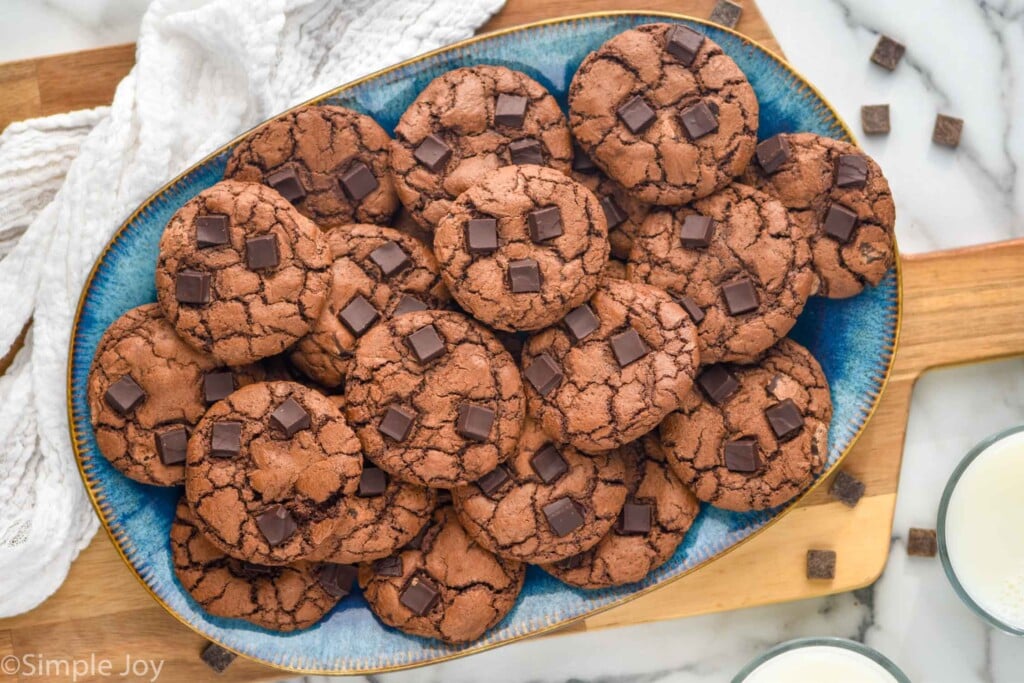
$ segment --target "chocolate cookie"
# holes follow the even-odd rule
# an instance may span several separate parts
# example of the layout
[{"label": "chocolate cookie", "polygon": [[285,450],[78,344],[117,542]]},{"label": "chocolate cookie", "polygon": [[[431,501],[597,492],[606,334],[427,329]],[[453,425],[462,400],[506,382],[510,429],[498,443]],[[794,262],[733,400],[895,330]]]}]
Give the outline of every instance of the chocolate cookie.
[{"label": "chocolate cookie", "polygon": [[624,262],[611,257],[606,264],[602,271],[601,279],[628,280],[627,271],[627,266]]},{"label": "chocolate cookie", "polygon": [[390,137],[372,118],[343,107],[310,105],[285,114],[257,128],[235,147],[225,169],[224,178],[264,184],[274,188],[303,214],[325,229],[352,223],[388,224],[399,204],[390,173],[389,152]]},{"label": "chocolate cookie", "polygon": [[592,549],[557,563],[542,565],[544,570],[566,583],[583,588],[594,589],[622,585],[639,581],[670,559],[692,525],[700,509],[699,501],[678,479],[669,466],[657,436],[649,434],[619,450],[625,464],[628,492],[627,501],[617,523],[607,535]]},{"label": "chocolate cookie", "polygon": [[460,195],[435,230],[434,248],[445,282],[457,302],[479,320],[503,330],[536,330],[554,323],[593,293],[609,252],[605,215],[593,193],[559,172],[538,166],[516,166],[495,171]]},{"label": "chocolate cookie", "polygon": [[447,488],[474,481],[511,455],[519,437],[524,417],[522,382],[514,360],[489,331],[462,314],[446,311],[423,311],[396,316],[382,322],[365,334],[359,343],[346,382],[347,415],[363,444],[367,457],[384,470],[405,482],[434,487]]},{"label": "chocolate cookie", "polygon": [[357,342],[374,324],[397,313],[438,308],[447,303],[448,294],[442,282],[436,260],[430,250],[416,239],[392,229],[371,225],[350,225],[332,230],[326,236],[334,261],[331,267],[331,287],[327,300],[312,331],[298,342],[290,354],[290,360],[305,374],[327,388],[338,387],[342,382]]},{"label": "chocolate cookie", "polygon": [[469,485],[452,490],[452,494],[460,520],[470,535],[483,546],[503,557],[539,564],[559,561],[576,555],[596,545],[615,523],[626,499],[625,465],[616,451],[587,455],[570,446],[554,444],[535,421],[528,419],[516,451],[511,459]]},{"label": "chocolate cookie", "polygon": [[757,365],[715,365],[705,368],[695,383],[701,388],[690,395],[679,411],[669,415],[661,425],[660,432],[668,460],[681,481],[692,489],[698,498],[720,508],[737,511],[758,510],[782,505],[808,487],[825,464],[828,453],[828,433],[832,412],[829,385],[818,363],[806,349],[791,340],[783,339]]},{"label": "chocolate cookie", "polygon": [[297,562],[287,566],[267,566],[252,564],[228,556],[209,541],[200,529],[186,498],[181,498],[170,534],[172,560],[175,573],[184,588],[207,614],[214,616],[244,620],[270,630],[285,632],[307,628],[317,622],[336,605],[344,594],[338,590],[328,590],[318,579],[325,566],[307,562]]},{"label": "chocolate cookie", "polygon": [[210,356],[195,350],[179,338],[156,304],[147,304],[128,311],[108,328],[99,342],[90,372],[88,391],[91,419],[99,449],[115,468],[132,479],[142,483],[169,486],[184,483],[186,445],[190,431],[205,413],[207,406],[243,385],[264,379],[264,371],[259,367],[225,368]]},{"label": "chocolate cookie", "polygon": [[529,415],[537,420],[549,437],[589,453],[618,448],[651,430],[689,394],[699,361],[697,331],[686,312],[664,292],[652,287],[618,280],[606,280],[588,302],[570,311],[559,326],[553,326],[528,339],[521,359]]},{"label": "chocolate cookie", "polygon": [[626,272],[631,279],[661,288],[673,295],[691,315],[699,330],[702,362],[751,362],[790,331],[804,307],[816,280],[809,263],[809,251],[784,206],[773,198],[748,186],[735,183],[686,207],[653,210],[642,224]]},{"label": "chocolate cookie", "polygon": [[856,295],[866,286],[878,284],[893,265],[895,258],[895,208],[889,185],[877,163],[858,148],[848,143],[808,133],[781,134],[758,145],[757,163],[750,164],[742,180],[778,198],[790,211],[811,248],[813,266],[820,280],[818,294],[832,298],[844,298]]},{"label": "chocolate cookie", "polygon": [[164,314],[187,343],[229,365],[238,365],[278,354],[307,334],[320,314],[330,283],[330,254],[324,235],[274,190],[258,184],[223,180],[185,203],[171,218],[161,238],[156,273],[157,295]]},{"label": "chocolate cookie", "polygon": [[519,562],[495,556],[476,543],[460,525],[451,506],[436,510],[430,525],[417,545],[385,559],[361,565],[359,569],[359,582],[370,608],[381,621],[406,633],[453,643],[461,643],[475,640],[499,623],[515,604],[525,579],[525,566]]},{"label": "chocolate cookie", "polygon": [[391,144],[391,163],[395,186],[400,200],[421,225],[431,230],[449,210],[454,199],[488,172],[509,164],[542,164],[567,173],[572,155],[570,137],[566,120],[556,101],[544,87],[523,73],[499,66],[480,65],[450,70],[431,82],[404,113],[395,129],[395,139]]},{"label": "chocolate cookie", "polygon": [[641,201],[661,205],[680,205],[715,192],[743,172],[755,150],[759,111],[757,98],[745,75],[715,42],[686,26],[660,23],[640,26],[613,37],[585,59],[573,79],[569,90],[570,124],[574,136],[599,167]]},{"label": "chocolate cookie", "polygon": [[622,259],[628,258],[634,238],[640,225],[650,210],[651,206],[630,195],[621,185],[610,178],[596,166],[582,150],[577,147],[574,156],[571,177],[592,191],[598,199],[606,218],[611,255],[615,258]]},{"label": "chocolate cookie", "polygon": [[215,546],[233,557],[259,564],[278,565],[308,558],[330,535],[345,504],[343,497],[357,493],[362,466],[359,442],[334,404],[325,396],[293,382],[267,382],[246,386],[211,407],[196,427],[188,445],[186,491],[200,528]]}]

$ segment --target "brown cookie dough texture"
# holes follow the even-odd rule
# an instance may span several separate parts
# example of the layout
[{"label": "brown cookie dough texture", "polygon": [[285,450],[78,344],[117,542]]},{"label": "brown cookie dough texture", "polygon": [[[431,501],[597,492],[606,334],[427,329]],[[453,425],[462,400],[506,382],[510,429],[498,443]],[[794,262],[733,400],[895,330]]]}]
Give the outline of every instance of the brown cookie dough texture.
[{"label": "brown cookie dough texture", "polygon": [[[292,382],[267,382],[247,386],[212,406],[194,430],[188,446],[186,492],[199,526],[215,546],[233,557],[258,564],[279,565],[310,557],[315,549],[330,536],[345,504],[343,497],[356,493],[363,464],[358,440],[335,405],[322,394]],[[303,427],[300,421],[290,437],[280,428],[293,420],[277,421],[274,413],[296,403],[308,417],[309,426]],[[231,422],[240,425],[240,439],[226,441],[238,445],[237,455],[214,450],[212,439],[215,430],[230,431]],[[274,520],[272,514],[279,513],[286,518]]]},{"label": "brown cookie dough texture", "polygon": [[300,561],[287,566],[270,567],[250,564],[228,556],[211,543],[200,530],[186,499],[182,498],[178,505],[170,534],[172,558],[175,573],[184,588],[209,615],[244,620],[273,631],[287,632],[311,627],[336,605],[339,599],[329,594],[319,583],[317,576],[318,564]]},{"label": "brown cookie dough texture", "polygon": [[[350,223],[388,224],[399,204],[390,172],[389,153],[390,136],[372,118],[343,107],[323,105],[301,107],[264,124],[249,135],[234,149],[225,170],[224,178],[267,184],[280,172],[293,172],[302,188],[293,203],[299,211],[325,230]],[[346,190],[345,179],[349,179],[352,188]]]},{"label": "brown cookie dough texture", "polygon": [[[696,306],[702,363],[725,362],[751,362],[788,333],[803,310],[816,279],[809,265],[809,251],[786,209],[768,195],[745,185],[735,183],[686,207],[654,210],[643,223],[633,249],[627,270],[630,279],[664,289],[691,308]],[[697,216],[713,220],[708,244],[695,246],[685,242],[681,232],[689,217],[691,223]],[[743,286],[744,281],[749,283],[755,294],[755,307],[734,313],[725,294],[731,286]]]},{"label": "brown cookie dough texture", "polygon": [[[431,309],[444,307],[449,298],[433,254],[427,247],[414,238],[389,228],[372,225],[350,225],[331,230],[326,236],[333,259],[330,292],[313,330],[299,341],[290,353],[290,361],[310,378],[327,388],[336,388],[342,383],[357,342],[365,330],[357,324],[356,333],[344,320],[362,320],[354,313],[363,302],[368,303],[379,319],[389,317],[411,303],[404,298],[410,297],[421,306]],[[354,309],[346,310],[355,301]]]},{"label": "brown cookie dough texture", "polygon": [[[820,280],[818,294],[832,298],[844,298],[856,295],[866,286],[878,284],[895,262],[895,208],[889,185],[877,163],[858,148],[845,142],[808,133],[784,135],[790,147],[790,156],[777,171],[768,176],[757,163],[750,164],[742,180],[776,197],[789,209],[810,246],[813,266]],[[866,183],[861,187],[836,187],[836,164],[841,155],[856,155],[865,159],[867,168]],[[824,232],[824,221],[832,204],[841,205],[857,215],[857,223],[848,241],[842,242]]]},{"label": "brown cookie dough texture", "polygon": [[[147,484],[170,486],[184,483],[185,461],[177,462],[167,454],[171,463],[166,465],[158,450],[157,441],[161,436],[182,428],[189,430],[200,420],[208,407],[204,397],[204,377],[209,373],[231,372],[236,386],[263,379],[264,371],[255,365],[228,370],[210,356],[195,350],[180,339],[165,318],[157,304],[148,304],[129,310],[109,327],[99,342],[90,373],[88,391],[91,419],[99,449],[115,468],[132,479]],[[125,414],[115,408],[106,398],[107,391],[126,376],[145,392],[141,401]]]},{"label": "brown cookie dough texture", "polygon": [[[452,508],[447,506],[435,511],[431,524],[418,548],[406,549],[389,559],[392,571],[381,573],[379,564],[369,563],[360,566],[359,582],[370,608],[382,622],[409,634],[436,639],[449,643],[462,643],[475,640],[499,623],[513,607],[524,583],[526,568],[522,563],[493,555],[474,541],[460,525]],[[411,602],[410,586],[422,587],[426,590],[414,604],[425,609],[413,609],[405,603]],[[429,597],[432,590],[437,597]]]},{"label": "brown cookie dough texture", "polygon": [[[565,323],[548,328],[529,339],[524,350],[521,365],[529,378],[531,365],[545,354],[563,376],[543,397],[532,382],[525,381],[528,414],[537,420],[550,438],[590,453],[613,449],[632,441],[651,430],[670,412],[678,408],[689,393],[700,358],[696,328],[685,311],[664,292],[653,287],[616,280],[606,280],[587,303],[599,325],[581,341],[575,341]],[[641,342],[640,356],[623,366],[616,355],[615,346],[631,337]]]},{"label": "brown cookie dough texture", "polygon": [[621,185],[610,178],[597,167],[591,164],[584,170],[580,170],[574,165],[571,177],[592,191],[598,199],[607,220],[610,253],[614,258],[623,259],[628,258],[634,238],[641,224],[650,210],[650,205],[645,203],[630,195]]},{"label": "brown cookie dough texture", "polygon": [[[449,210],[453,200],[488,172],[513,163],[525,163],[513,159],[512,150],[536,141],[541,163],[565,173],[569,171],[572,152],[568,125],[556,101],[544,87],[523,73],[499,66],[480,65],[452,70],[438,77],[425,88],[402,116],[395,130],[395,139],[391,144],[391,163],[395,186],[400,200],[418,222],[429,229],[433,228]],[[495,122],[496,101],[502,94],[527,99],[520,125]],[[450,151],[450,158],[438,163],[434,171],[414,156],[417,149],[430,135],[442,141]]]},{"label": "brown cookie dough texture", "polygon": [[[818,363],[806,349],[789,339],[783,339],[757,365],[724,365],[740,385],[720,404],[713,403],[704,392],[695,389],[680,410],[667,417],[659,429],[668,460],[681,481],[692,489],[698,498],[717,507],[737,511],[759,510],[781,505],[805,490],[823,468],[828,456],[828,433],[832,409],[828,383]],[[788,400],[792,401],[802,417],[803,427],[793,435],[778,438],[764,412]],[[755,471],[733,471],[725,465],[725,450],[728,444],[742,439],[755,439],[757,455]]]},{"label": "brown cookie dough texture", "polygon": [[[524,403],[521,377],[512,357],[487,329],[462,314],[446,311],[423,311],[396,316],[377,325],[360,340],[346,383],[347,416],[362,443],[368,458],[391,475],[410,483],[446,489],[473,481],[509,457],[518,441],[524,417]],[[483,418],[489,410],[494,416],[478,436],[468,436],[460,418],[469,409]],[[417,358],[413,340],[420,339],[433,351],[425,362]],[[428,342],[440,340],[436,348],[430,347]]]},{"label": "brown cookie dough texture", "polygon": [[629,526],[621,519],[594,548],[563,561],[544,565],[543,569],[562,581],[581,588],[596,589],[638,582],[670,559],[692,525],[700,509],[699,501],[679,480],[669,466],[657,435],[649,434],[619,450],[625,465],[628,491],[627,502],[649,512],[649,529],[645,532],[638,531],[643,525],[631,520]]},{"label": "brown cookie dough texture", "polygon": [[[743,172],[755,151],[759,109],[756,96],[742,71],[712,40],[705,38],[689,67],[666,48],[666,36],[674,27],[669,24],[649,24],[624,32],[610,39],[584,60],[573,79],[569,90],[570,124],[574,136],[599,167],[641,201],[662,205],[680,205],[715,192]],[[684,109],[703,104],[713,113],[718,126],[712,131],[692,139],[680,118]],[[654,120],[634,133],[619,115],[619,109],[638,96],[653,113]]]},{"label": "brown cookie dough texture", "polygon": [[[458,197],[435,231],[434,249],[446,284],[457,302],[475,317],[493,327],[504,330],[536,330],[554,323],[592,295],[609,254],[606,219],[597,199],[592,192],[559,172],[538,166],[527,165],[504,168],[489,174]],[[471,253],[467,238],[468,223],[475,219],[496,219],[497,249],[486,253]],[[535,241],[531,232],[531,213],[557,208],[560,233],[551,238]],[[534,262],[539,273],[539,282],[534,291],[513,291],[509,270],[524,262]]]},{"label": "brown cookie dough texture", "polygon": [[[275,191],[259,184],[223,181],[203,191],[179,209],[170,220],[161,238],[156,273],[156,290],[162,310],[182,338],[193,347],[209,353],[224,364],[237,365],[278,354],[307,334],[320,313],[330,286],[330,255],[325,236]],[[216,215],[228,217],[228,243],[199,249],[197,237],[197,218]],[[247,240],[275,235],[278,263],[271,267],[255,269],[249,268]],[[184,272],[187,279],[197,273],[209,275],[209,303],[179,303],[176,287]]]}]

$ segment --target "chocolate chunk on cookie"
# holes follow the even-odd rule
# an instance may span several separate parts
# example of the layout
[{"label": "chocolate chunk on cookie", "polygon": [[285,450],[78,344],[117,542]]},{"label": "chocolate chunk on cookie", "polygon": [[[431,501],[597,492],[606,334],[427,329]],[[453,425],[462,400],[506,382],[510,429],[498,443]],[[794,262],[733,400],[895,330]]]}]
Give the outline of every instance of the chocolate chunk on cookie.
[{"label": "chocolate chunk on cookie", "polygon": [[372,611],[381,621],[406,633],[453,643],[471,642],[498,624],[513,607],[524,583],[526,567],[520,562],[495,556],[476,543],[460,525],[452,508],[448,506],[436,511],[419,545],[381,561],[360,565],[359,583]]},{"label": "chocolate chunk on cookie", "polygon": [[628,258],[635,235],[651,207],[627,193],[623,187],[610,178],[586,157],[586,153],[577,146],[574,151],[574,157],[571,177],[592,191],[598,199],[606,219],[608,230],[608,239],[612,256],[621,259]]},{"label": "chocolate chunk on cookie", "polygon": [[[435,231],[434,248],[445,282],[457,302],[479,320],[501,330],[536,330],[554,323],[593,294],[601,271],[608,258],[607,223],[599,201],[590,190],[555,170],[536,166],[516,166],[493,171],[457,198]],[[470,244],[470,223],[479,220],[494,219],[498,247],[484,252]]]},{"label": "chocolate chunk on cookie", "polygon": [[391,147],[391,163],[395,186],[400,200],[419,224],[431,229],[445,216],[455,198],[488,172],[510,164],[542,164],[567,174],[572,156],[570,137],[566,120],[556,101],[544,87],[523,73],[499,66],[479,65],[447,71],[426,86],[399,121]]},{"label": "chocolate chunk on cookie", "polygon": [[[254,183],[222,181],[185,203],[170,220],[162,236],[156,270],[157,297],[165,315],[185,342],[228,365],[240,365],[278,354],[309,333],[323,307],[330,284],[330,255],[325,235],[271,188]],[[211,216],[226,217],[228,242],[209,247],[199,240],[198,226]]]},{"label": "chocolate chunk on cookie", "polygon": [[363,464],[358,440],[335,405],[322,394],[292,382],[267,382],[246,386],[210,408],[195,429],[189,442],[185,490],[196,516],[196,524],[216,547],[233,557],[258,564],[281,565],[308,558],[333,532],[336,519],[345,509],[344,497],[357,493]]},{"label": "chocolate chunk on cookie", "polygon": [[599,324],[579,340],[572,314],[566,324],[552,326],[527,340],[521,363],[524,372],[528,412],[551,438],[591,453],[616,448],[650,431],[670,412],[679,407],[690,392],[699,361],[697,332],[687,313],[664,292],[653,287],[616,280],[604,281],[587,305]]},{"label": "chocolate chunk on cookie", "polygon": [[810,249],[784,206],[770,196],[745,185],[735,183],[684,208],[653,210],[640,228],[626,271],[631,279],[665,289],[677,299],[691,315],[699,331],[702,363],[750,362],[788,333],[802,312],[816,280],[810,265]]},{"label": "chocolate chunk on cookie", "polygon": [[424,311],[405,314],[382,322],[364,336],[357,347],[346,383],[347,414],[362,443],[368,458],[391,475],[414,484],[443,488],[469,483],[492,470],[513,452],[525,418],[522,383],[514,360],[495,337],[481,325],[459,313],[444,311]]},{"label": "chocolate chunk on cookie", "polygon": [[678,27],[668,23],[647,24],[614,36],[584,60],[573,79],[569,92],[570,124],[574,137],[602,170],[640,200],[657,205],[680,205],[715,192],[743,172],[755,150],[759,111],[757,99],[743,72],[709,37],[691,45],[678,37]]},{"label": "chocolate chunk on cookie", "polygon": [[[662,442],[670,464],[683,483],[691,488],[699,499],[720,508],[737,511],[758,510],[779,506],[805,490],[824,466],[828,455],[828,433],[832,412],[829,385],[818,363],[806,349],[789,339],[783,339],[754,365],[711,366],[702,372],[732,377],[732,392],[716,391],[721,382],[696,380],[702,389],[691,393],[680,409],[667,417],[660,426]],[[709,387],[716,396],[717,402],[708,393]]]}]

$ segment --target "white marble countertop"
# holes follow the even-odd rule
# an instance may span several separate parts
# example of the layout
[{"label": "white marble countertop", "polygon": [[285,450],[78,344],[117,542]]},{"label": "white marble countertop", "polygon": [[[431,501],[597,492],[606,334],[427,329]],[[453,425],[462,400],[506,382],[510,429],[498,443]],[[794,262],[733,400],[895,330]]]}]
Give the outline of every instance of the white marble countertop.
[{"label": "white marble countertop", "polygon": [[[744,662],[776,642],[799,636],[832,635],[863,639],[895,660],[916,683],[1018,683],[1024,680],[1024,639],[1009,638],[986,627],[955,598],[937,559],[907,558],[903,542],[910,526],[933,528],[942,487],[961,456],[984,436],[1024,420],[1024,357],[995,363],[933,372],[919,383],[912,405],[889,561],[882,577],[874,586],[852,594],[608,631],[527,642],[433,667],[373,678],[377,681],[663,681],[705,683],[728,681]],[[893,133],[881,138],[861,137],[863,145],[882,165],[891,182],[898,209],[897,235],[903,252],[919,252],[1024,236],[1024,0],[760,0],[760,5],[794,65],[821,89],[858,133],[861,104],[890,103]],[[0,61],[132,40],[148,0],[0,0]],[[893,74],[878,68],[867,60],[880,32],[906,43],[908,53]],[[965,118],[961,148],[951,151],[931,144],[932,127],[937,111]]]}]

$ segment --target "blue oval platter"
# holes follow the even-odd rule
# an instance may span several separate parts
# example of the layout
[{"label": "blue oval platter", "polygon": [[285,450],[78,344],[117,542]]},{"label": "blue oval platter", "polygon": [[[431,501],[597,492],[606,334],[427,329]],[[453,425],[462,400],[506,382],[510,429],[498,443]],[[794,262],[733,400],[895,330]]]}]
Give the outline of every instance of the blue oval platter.
[{"label": "blue oval platter", "polygon": [[[156,300],[154,274],[159,239],[167,221],[183,203],[221,179],[233,142],[196,165],[144,203],[122,226],[99,259],[83,293],[73,331],[68,376],[72,438],[82,475],[103,523],[128,564],[153,595],[172,614],[205,637],[240,654],[285,669],[309,673],[364,674],[421,665],[484,650],[554,628],[628,600],[675,579],[714,559],[782,516],[790,506],[753,513],[732,513],[704,506],[687,538],[669,561],[638,584],[590,592],[564,585],[532,566],[518,604],[500,624],[477,642],[455,647],[403,634],[377,622],[361,595],[348,596],[317,626],[292,634],[274,633],[241,621],[210,617],[192,600],[174,577],[168,538],[180,489],[150,487],[133,482],[115,471],[97,450],[86,396],[87,376],[97,343],[108,326],[130,308]],[[818,92],[776,56],[737,33],[693,19],[678,16],[621,13],[564,18],[474,38],[396,66],[316,98],[312,103],[337,104],[369,114],[390,132],[414,97],[434,78],[451,69],[476,64],[499,64],[523,71],[547,87],[565,110],[568,85],[584,57],[612,36],[640,24],[661,21],[685,23],[718,42],[746,73],[760,101],[760,137],[765,138],[780,132],[806,131],[853,141],[848,129]],[[826,473],[840,461],[863,429],[887,380],[898,332],[900,305],[899,273],[895,268],[876,286],[848,300],[811,299],[791,336],[811,350],[828,376],[834,407]]]}]

